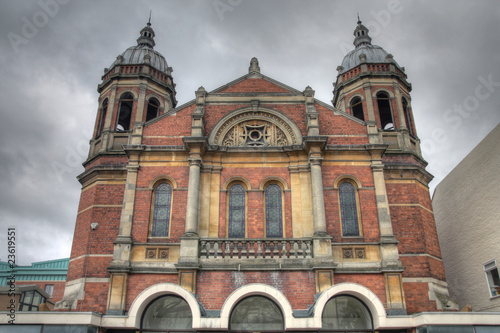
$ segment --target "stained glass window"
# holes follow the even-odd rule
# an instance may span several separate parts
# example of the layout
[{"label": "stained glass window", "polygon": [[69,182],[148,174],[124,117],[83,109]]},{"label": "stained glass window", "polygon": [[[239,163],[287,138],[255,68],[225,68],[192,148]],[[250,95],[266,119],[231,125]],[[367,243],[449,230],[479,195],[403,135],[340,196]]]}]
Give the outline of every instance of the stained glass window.
[{"label": "stained glass window", "polygon": [[245,190],[243,186],[239,184],[234,184],[229,190],[228,232],[228,237],[233,238],[245,238]]},{"label": "stained glass window", "polygon": [[169,296],[163,296],[155,300],[149,305],[144,313],[141,325],[143,329],[184,330],[188,330],[192,328],[192,315],[191,310],[187,302],[180,297],[168,295]]},{"label": "stained glass window", "polygon": [[282,330],[284,329],[284,325],[283,316],[279,307],[272,301],[266,297],[258,296],[252,296],[242,300],[236,305],[231,314],[230,321],[230,330],[259,331]]},{"label": "stained glass window", "polygon": [[358,216],[356,198],[356,191],[353,185],[349,182],[342,182],[339,187],[339,196],[341,216],[342,226],[342,232],[343,236],[359,236],[359,231]]},{"label": "stained glass window", "polygon": [[152,237],[168,237],[169,235],[170,213],[172,197],[172,188],[170,184],[166,183],[162,183],[156,187],[154,194],[154,203],[153,220],[151,234]]},{"label": "stained glass window", "polygon": [[275,184],[270,184],[272,185],[267,186],[265,190],[266,219],[266,237],[273,238],[273,237],[278,238],[283,237],[282,209],[282,192],[281,187]]},{"label": "stained glass window", "polygon": [[336,329],[356,330],[371,329],[373,328],[371,314],[365,305],[360,301],[354,297],[350,296],[338,296],[329,300],[325,306],[322,316],[322,328],[325,329],[338,330]]}]

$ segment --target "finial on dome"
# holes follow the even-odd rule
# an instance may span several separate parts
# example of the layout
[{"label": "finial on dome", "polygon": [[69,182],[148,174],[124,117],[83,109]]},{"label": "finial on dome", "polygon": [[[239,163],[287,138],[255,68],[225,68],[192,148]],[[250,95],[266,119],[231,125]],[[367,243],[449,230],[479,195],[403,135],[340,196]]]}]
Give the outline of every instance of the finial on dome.
[{"label": "finial on dome", "polygon": [[155,36],[154,30],[151,27],[151,10],[150,12],[149,19],[147,24],[140,32],[140,36],[137,40],[138,45],[148,46],[146,47],[154,48],[155,44],[154,38]]},{"label": "finial on dome", "polygon": [[[152,10],[150,10],[150,13],[148,22],[148,26],[152,25],[151,24],[151,18]],[[359,19],[359,14],[358,16],[358,21]]]},{"label": "finial on dome", "polygon": [[362,21],[360,19],[358,13],[357,17],[358,15],[357,27],[355,28],[354,33],[355,39],[353,43],[356,47],[357,49],[359,46],[366,45],[371,45],[371,37],[368,35],[369,29],[362,25]]}]

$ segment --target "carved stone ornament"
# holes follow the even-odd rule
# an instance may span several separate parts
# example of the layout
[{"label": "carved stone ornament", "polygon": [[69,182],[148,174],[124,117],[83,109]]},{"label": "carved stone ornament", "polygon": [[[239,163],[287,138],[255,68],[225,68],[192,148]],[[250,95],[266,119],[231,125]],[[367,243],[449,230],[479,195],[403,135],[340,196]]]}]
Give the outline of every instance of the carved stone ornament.
[{"label": "carved stone ornament", "polygon": [[214,142],[222,146],[235,147],[277,147],[297,144],[297,139],[289,125],[281,119],[271,114],[263,112],[249,112],[238,115],[226,122],[219,130],[214,138]]}]

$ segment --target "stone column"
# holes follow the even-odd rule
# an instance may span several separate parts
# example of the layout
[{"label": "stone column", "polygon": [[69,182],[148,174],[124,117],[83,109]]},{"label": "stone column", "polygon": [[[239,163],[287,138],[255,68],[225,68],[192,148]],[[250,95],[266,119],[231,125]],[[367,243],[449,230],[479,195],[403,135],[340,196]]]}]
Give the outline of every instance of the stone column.
[{"label": "stone column", "polygon": [[401,92],[398,85],[394,84],[393,86],[395,94],[397,109],[399,120],[399,127],[402,129],[407,129],[408,127],[406,123],[405,116],[403,110],[401,94]]},{"label": "stone column", "polygon": [[144,109],[145,105],[145,99],[147,84],[142,83],[140,84],[139,85],[139,94],[137,107],[136,112],[135,122],[143,122]]},{"label": "stone column", "polygon": [[381,136],[378,131],[377,121],[376,120],[374,107],[373,106],[373,102],[371,94],[371,87],[368,83],[363,85],[365,97],[367,109],[368,119],[366,122],[367,124],[367,130],[369,141],[372,144],[382,143],[383,141]]},{"label": "stone column", "polygon": [[314,233],[315,236],[323,236],[327,234],[325,212],[324,194],[322,180],[321,162],[322,158],[320,157],[310,158],[311,186],[313,211]]},{"label": "stone column", "polygon": [[196,156],[189,156],[189,165],[190,163],[189,172],[188,194],[187,203],[186,219],[185,232],[185,236],[198,236],[198,223],[199,201],[200,183],[200,179],[201,157],[197,154],[192,154]]}]

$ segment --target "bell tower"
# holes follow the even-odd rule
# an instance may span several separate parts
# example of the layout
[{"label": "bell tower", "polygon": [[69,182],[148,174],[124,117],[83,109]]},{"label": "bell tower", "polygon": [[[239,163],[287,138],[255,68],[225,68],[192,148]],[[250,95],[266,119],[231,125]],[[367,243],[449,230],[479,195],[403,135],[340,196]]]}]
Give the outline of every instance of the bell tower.
[{"label": "bell tower", "polygon": [[117,57],[109,68],[105,68],[102,83],[98,85],[99,99],[99,104],[94,131],[90,144],[89,160],[99,155],[123,152],[122,145],[134,145],[141,144],[143,126],[145,122],[153,121],[157,117],[174,109],[177,104],[175,86],[172,75],[172,68],[168,66],[164,56],[154,49],[155,43],[154,39],[155,35],[150,22],[141,30],[136,46],[130,47]]},{"label": "bell tower", "polygon": [[374,144],[388,144],[387,153],[412,153],[421,158],[420,142],[418,138],[413,118],[410,93],[412,88],[405,73],[405,69],[396,62],[391,54],[387,53],[382,47],[372,44],[368,28],[362,24],[358,17],[357,25],[354,31],[355,38],[353,43],[355,48],[344,57],[341,66],[337,67],[338,73],[333,92],[334,96],[332,102],[335,107],[366,123],[370,141]]}]

